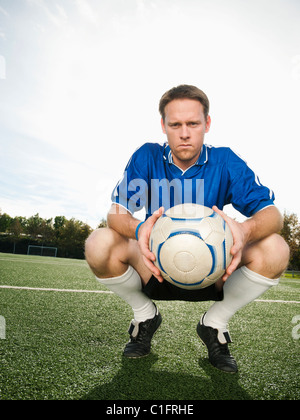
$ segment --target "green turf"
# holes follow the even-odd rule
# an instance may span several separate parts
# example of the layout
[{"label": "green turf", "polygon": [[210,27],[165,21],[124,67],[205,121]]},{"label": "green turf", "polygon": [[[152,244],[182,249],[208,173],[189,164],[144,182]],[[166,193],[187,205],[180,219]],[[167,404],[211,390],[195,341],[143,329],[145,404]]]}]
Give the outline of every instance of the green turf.
[{"label": "green turf", "polygon": [[[0,400],[52,399],[145,400],[261,400],[296,400],[300,398],[299,381],[299,339],[291,334],[296,325],[291,322],[295,316],[300,314],[300,305],[296,303],[253,302],[237,313],[230,323],[230,330],[234,342],[230,348],[238,362],[239,370],[238,375],[228,375],[215,369],[208,363],[206,351],[196,334],[196,326],[202,313],[210,307],[211,303],[158,302],[163,318],[162,326],[154,337],[151,356],[138,360],[127,360],[122,357],[122,350],[128,339],[127,329],[132,315],[131,309],[116,296],[111,294],[56,292],[32,290],[0,289],[0,315],[6,319],[6,339],[0,339]],[[97,284],[84,261],[0,254],[0,285],[65,289],[104,290],[103,286]],[[300,301],[300,279],[282,279],[280,284],[266,293],[261,299]]]}]

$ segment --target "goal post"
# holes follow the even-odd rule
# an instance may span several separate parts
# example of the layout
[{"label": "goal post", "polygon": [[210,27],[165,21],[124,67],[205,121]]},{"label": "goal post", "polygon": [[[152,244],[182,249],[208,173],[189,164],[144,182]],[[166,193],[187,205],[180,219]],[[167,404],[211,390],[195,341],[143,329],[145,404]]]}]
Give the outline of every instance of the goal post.
[{"label": "goal post", "polygon": [[28,255],[48,256],[51,257],[57,257],[57,247],[38,246],[36,245],[28,245],[27,254]]}]

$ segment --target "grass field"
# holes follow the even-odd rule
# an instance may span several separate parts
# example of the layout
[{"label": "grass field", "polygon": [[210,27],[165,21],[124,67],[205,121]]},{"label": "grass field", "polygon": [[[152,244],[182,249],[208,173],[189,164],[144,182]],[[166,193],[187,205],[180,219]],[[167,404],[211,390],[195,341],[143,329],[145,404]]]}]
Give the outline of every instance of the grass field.
[{"label": "grass field", "polygon": [[6,254],[0,254],[0,319],[2,323],[2,336],[0,340],[0,400],[178,400],[296,400],[300,397],[299,374],[300,279],[282,279],[279,285],[237,313],[230,323],[230,331],[234,342],[230,348],[238,363],[239,371],[237,375],[223,374],[209,365],[206,351],[196,334],[196,326],[202,314],[212,303],[158,302],[163,318],[162,326],[154,337],[151,356],[138,360],[127,360],[122,357],[122,351],[129,337],[127,331],[132,315],[131,309],[114,294],[101,292],[106,290],[95,281],[84,261]]}]

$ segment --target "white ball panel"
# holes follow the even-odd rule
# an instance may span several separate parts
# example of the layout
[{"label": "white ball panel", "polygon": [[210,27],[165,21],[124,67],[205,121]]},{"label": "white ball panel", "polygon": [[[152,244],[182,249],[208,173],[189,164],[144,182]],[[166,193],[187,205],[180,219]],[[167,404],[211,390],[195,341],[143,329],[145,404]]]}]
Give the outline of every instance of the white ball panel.
[{"label": "white ball panel", "polygon": [[225,235],[223,225],[223,223],[220,217],[220,216],[216,217],[213,217],[215,218],[209,217],[204,219],[199,223],[199,227],[200,233],[202,237],[208,244],[216,246],[217,245],[223,242]]},{"label": "white ball panel", "polygon": [[183,204],[177,205],[169,209],[165,212],[166,215],[172,218],[177,218],[181,219],[188,218],[190,219],[197,218],[197,219],[207,217],[213,214],[213,210],[207,207],[191,203],[187,203]]},{"label": "white ball panel", "polygon": [[[170,277],[179,282],[193,283],[198,282],[210,273],[212,262],[212,257],[209,249],[201,239],[193,235],[187,234],[181,234],[172,237],[167,240],[160,249],[159,260],[165,272],[167,272]],[[192,266],[189,270],[182,272],[177,264],[176,255],[181,252],[188,250],[197,262],[201,261],[202,262]]]},{"label": "white ball panel", "polygon": [[195,257],[189,252],[185,251],[178,251],[174,256],[173,260],[174,264],[179,271],[184,273],[192,271],[195,267],[197,263],[197,261]]}]

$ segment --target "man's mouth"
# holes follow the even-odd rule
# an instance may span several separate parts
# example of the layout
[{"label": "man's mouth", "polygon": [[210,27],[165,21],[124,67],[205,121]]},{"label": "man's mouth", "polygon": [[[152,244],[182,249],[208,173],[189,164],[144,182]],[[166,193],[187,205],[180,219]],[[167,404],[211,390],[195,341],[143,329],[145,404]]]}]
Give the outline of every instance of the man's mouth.
[{"label": "man's mouth", "polygon": [[180,148],[190,148],[193,146],[190,144],[181,144],[177,147]]}]

